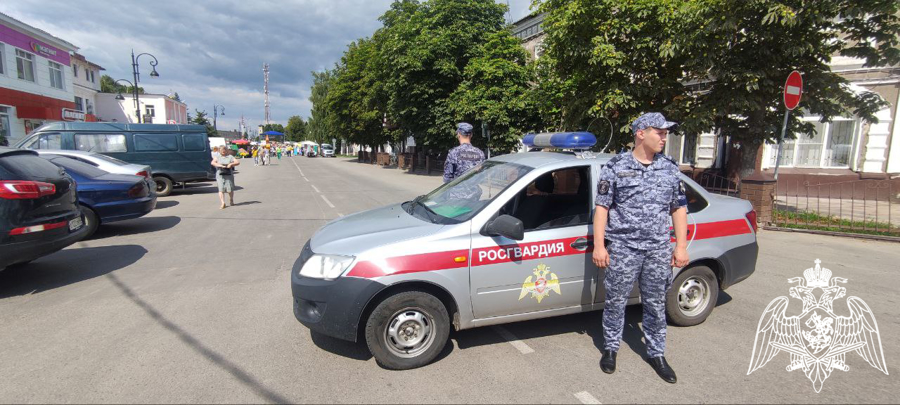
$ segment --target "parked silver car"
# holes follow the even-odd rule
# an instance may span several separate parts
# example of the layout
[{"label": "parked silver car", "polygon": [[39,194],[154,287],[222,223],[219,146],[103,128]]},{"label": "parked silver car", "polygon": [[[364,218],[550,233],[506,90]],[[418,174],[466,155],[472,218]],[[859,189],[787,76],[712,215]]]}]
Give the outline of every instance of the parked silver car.
[{"label": "parked silver car", "polygon": [[[294,316],[312,331],[351,341],[363,338],[377,361],[389,369],[408,369],[428,364],[444,349],[449,331],[577,313],[604,308],[604,270],[593,264],[593,213],[599,173],[613,155],[565,152],[505,154],[488,160],[453,181],[411,201],[346,216],[327,223],[305,244],[291,272]],[[749,277],[754,272],[758,255],[756,214],[749,201],[711,194],[682,174],[688,205],[688,250],[691,262],[683,268],[673,268],[674,282],[666,297],[667,318],[675,325],[688,326],[702,323],[714,310],[719,292]],[[634,288],[628,303],[640,303],[639,288]]]},{"label": "parked silver car", "polygon": [[36,151],[41,155],[50,155],[63,156],[89,164],[109,173],[118,174],[125,174],[142,176],[152,180],[152,168],[147,165],[133,164],[105,155],[98,153],[74,150],[55,150],[41,149]]}]

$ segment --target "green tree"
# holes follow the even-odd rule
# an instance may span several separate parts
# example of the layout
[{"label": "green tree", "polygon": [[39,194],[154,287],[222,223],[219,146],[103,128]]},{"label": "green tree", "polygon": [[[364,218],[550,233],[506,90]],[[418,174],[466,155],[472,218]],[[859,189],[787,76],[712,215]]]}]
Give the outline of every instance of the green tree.
[{"label": "green tree", "polygon": [[[651,0],[628,2],[609,0],[537,0],[540,11],[548,13],[544,21],[546,53],[538,62],[538,85],[534,93],[545,120],[562,129],[582,129],[599,116],[610,119],[616,131],[613,146],[623,145],[632,139],[628,124],[642,112],[661,111],[681,124],[681,130],[692,135],[715,128],[741,147],[732,157],[741,175],[752,173],[761,143],[777,138],[783,117],[780,90],[789,72],[796,69],[805,75],[804,113],[828,120],[837,115],[855,114],[870,122],[883,103],[873,94],[850,92],[846,80],[830,70],[828,64],[836,54],[861,58],[867,66],[893,65],[900,62],[898,4],[888,0],[825,0],[814,2],[795,0],[751,0],[738,2],[723,0]],[[813,123],[803,122],[796,113],[789,122],[790,134],[813,134]]]},{"label": "green tree", "polygon": [[[329,84],[326,102],[328,110],[325,127],[337,133],[346,134],[349,141],[375,148],[385,143],[387,139],[383,125],[383,112],[378,107],[375,96],[376,80],[372,67],[374,59],[378,57],[375,45],[372,39],[361,39],[351,43],[334,72],[335,76]],[[317,133],[315,138],[317,142],[330,141],[330,137],[322,137]]]},{"label": "green tree", "polygon": [[217,137],[218,133],[212,125],[207,117],[207,114],[205,110],[201,110],[195,109],[195,116],[193,119],[189,119],[188,123],[189,122],[196,125],[206,125],[207,135],[210,137]]},{"label": "green tree", "polygon": [[454,144],[453,125],[454,114],[449,105],[449,98],[457,89],[464,79],[464,70],[480,45],[486,42],[489,35],[502,29],[505,24],[504,17],[507,7],[492,0],[431,0],[420,3],[409,1],[397,1],[381,19],[385,26],[380,34],[385,40],[379,42],[380,58],[384,69],[381,78],[387,101],[387,117],[397,128],[400,134],[412,134],[418,145],[443,149]]},{"label": "green tree", "polygon": [[285,134],[288,141],[298,142],[306,139],[306,135],[307,123],[299,116],[293,116],[289,118],[287,126],[285,128]]},{"label": "green tree", "polygon": [[[476,131],[481,132],[478,123],[482,122],[486,123],[490,134],[490,149],[502,153],[511,152],[518,144],[522,134],[538,126],[537,111],[530,94],[533,78],[532,71],[528,65],[527,54],[517,38],[507,30],[501,30],[490,35],[485,43],[479,46],[474,57],[468,63],[463,74],[464,80],[450,98],[450,107],[455,119],[469,121],[476,125]],[[479,146],[486,144],[486,138],[483,135],[472,140]]]},{"label": "green tree", "polygon": [[[100,85],[101,83],[101,93],[127,93],[129,94],[133,92],[133,87],[117,83],[111,76],[105,74],[101,76]],[[138,85],[138,94],[144,94],[144,89]]]},{"label": "green tree", "polygon": [[312,104],[311,112],[307,124],[307,138],[319,143],[320,141],[341,133],[335,132],[328,128],[328,119],[331,109],[327,102],[328,98],[330,84],[334,76],[333,71],[325,70],[321,72],[312,72],[314,81],[309,98]]}]

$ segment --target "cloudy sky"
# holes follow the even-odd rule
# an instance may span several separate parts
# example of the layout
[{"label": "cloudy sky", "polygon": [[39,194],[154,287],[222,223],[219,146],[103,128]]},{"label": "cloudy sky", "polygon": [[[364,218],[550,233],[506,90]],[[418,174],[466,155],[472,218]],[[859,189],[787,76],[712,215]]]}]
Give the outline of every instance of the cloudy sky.
[{"label": "cloudy sky", "polygon": [[[176,91],[186,103],[191,113],[196,109],[212,112],[214,104],[224,105],[226,115],[218,119],[219,129],[236,129],[242,113],[250,127],[254,128],[264,121],[263,62],[270,64],[270,114],[272,122],[285,124],[291,115],[308,116],[311,106],[308,98],[312,80],[310,72],[332,67],[339,59],[348,43],[358,38],[371,35],[381,24],[376,20],[389,6],[393,0],[294,0],[276,1],[200,0],[110,1],[17,0],[0,2],[0,11],[76,45],[87,59],[104,67],[105,73],[116,79],[132,79],[130,54],[147,52],[159,58],[159,78],[149,78],[151,57],[145,56],[140,58],[141,84],[147,92],[165,94]],[[508,0],[512,21],[529,14],[530,0]]]}]

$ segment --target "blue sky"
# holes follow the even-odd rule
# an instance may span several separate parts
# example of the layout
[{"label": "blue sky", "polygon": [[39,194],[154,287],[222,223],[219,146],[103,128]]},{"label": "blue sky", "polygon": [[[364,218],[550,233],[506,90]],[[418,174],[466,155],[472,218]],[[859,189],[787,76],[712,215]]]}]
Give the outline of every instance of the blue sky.
[{"label": "blue sky", "polygon": [[[372,34],[381,24],[376,20],[389,6],[393,0],[308,0],[274,1],[203,0],[190,2],[170,0],[112,2],[108,1],[16,0],[1,2],[0,11],[76,45],[87,59],[104,67],[105,73],[116,79],[132,79],[130,54],[148,52],[159,58],[159,78],[150,78],[149,56],[140,58],[141,86],[151,93],[178,92],[193,114],[194,108],[211,112],[215,104],[225,106],[225,116],[218,119],[219,129],[237,129],[241,113],[252,128],[264,120],[262,64],[266,61],[270,66],[270,114],[273,122],[285,124],[291,115],[308,116],[311,105],[308,100],[312,80],[310,71],[333,67],[351,41]],[[529,14],[530,0],[509,0],[511,21]]]}]

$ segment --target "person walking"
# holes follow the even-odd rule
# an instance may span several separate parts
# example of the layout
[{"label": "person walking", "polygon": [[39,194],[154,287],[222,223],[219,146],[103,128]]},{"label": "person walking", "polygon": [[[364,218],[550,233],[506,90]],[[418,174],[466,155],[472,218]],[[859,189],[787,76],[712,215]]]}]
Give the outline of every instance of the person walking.
[{"label": "person walking", "polygon": [[[594,216],[594,249],[591,260],[600,268],[606,268],[604,284],[606,290],[605,305],[602,316],[604,343],[601,359],[601,370],[609,374],[616,370],[616,358],[623,332],[625,304],[637,280],[639,286],[643,311],[643,329],[650,365],[665,382],[676,383],[676,374],[664,358],[666,343],[666,321],[665,304],[667,291],[671,286],[673,275],[672,267],[682,267],[688,264],[687,241],[687,217],[685,187],[679,177],[679,167],[673,159],[662,154],[670,127],[677,123],[667,121],[661,113],[648,113],[641,116],[631,124],[635,145],[633,151],[620,153],[611,159],[601,170],[597,186],[596,208]],[[674,228],[676,243],[674,251],[670,241],[669,216]]]},{"label": "person walking", "polygon": [[258,153],[259,151],[257,147],[253,147],[252,152],[252,156],[254,160],[254,166],[258,166],[259,164],[259,158]]},{"label": "person walking", "polygon": [[262,165],[265,166],[269,164],[269,148],[267,147],[263,147],[261,151],[262,156],[261,161],[262,159]]},{"label": "person walking", "polygon": [[276,149],[276,155],[278,160],[279,160],[280,162],[283,151],[283,148],[280,146],[279,145]]},{"label": "person walking", "polygon": [[485,159],[482,151],[471,144],[473,126],[467,123],[462,122],[457,125],[456,135],[460,145],[450,150],[447,155],[444,167],[444,172],[443,179],[444,183],[449,183],[470,169],[482,163]]},{"label": "person walking", "polygon": [[211,164],[217,168],[216,179],[217,180],[218,194],[221,204],[220,209],[225,209],[226,205],[224,197],[224,193],[228,193],[230,205],[234,207],[234,182],[233,167],[240,165],[240,161],[235,159],[231,150],[226,148],[218,158],[212,160]]}]

